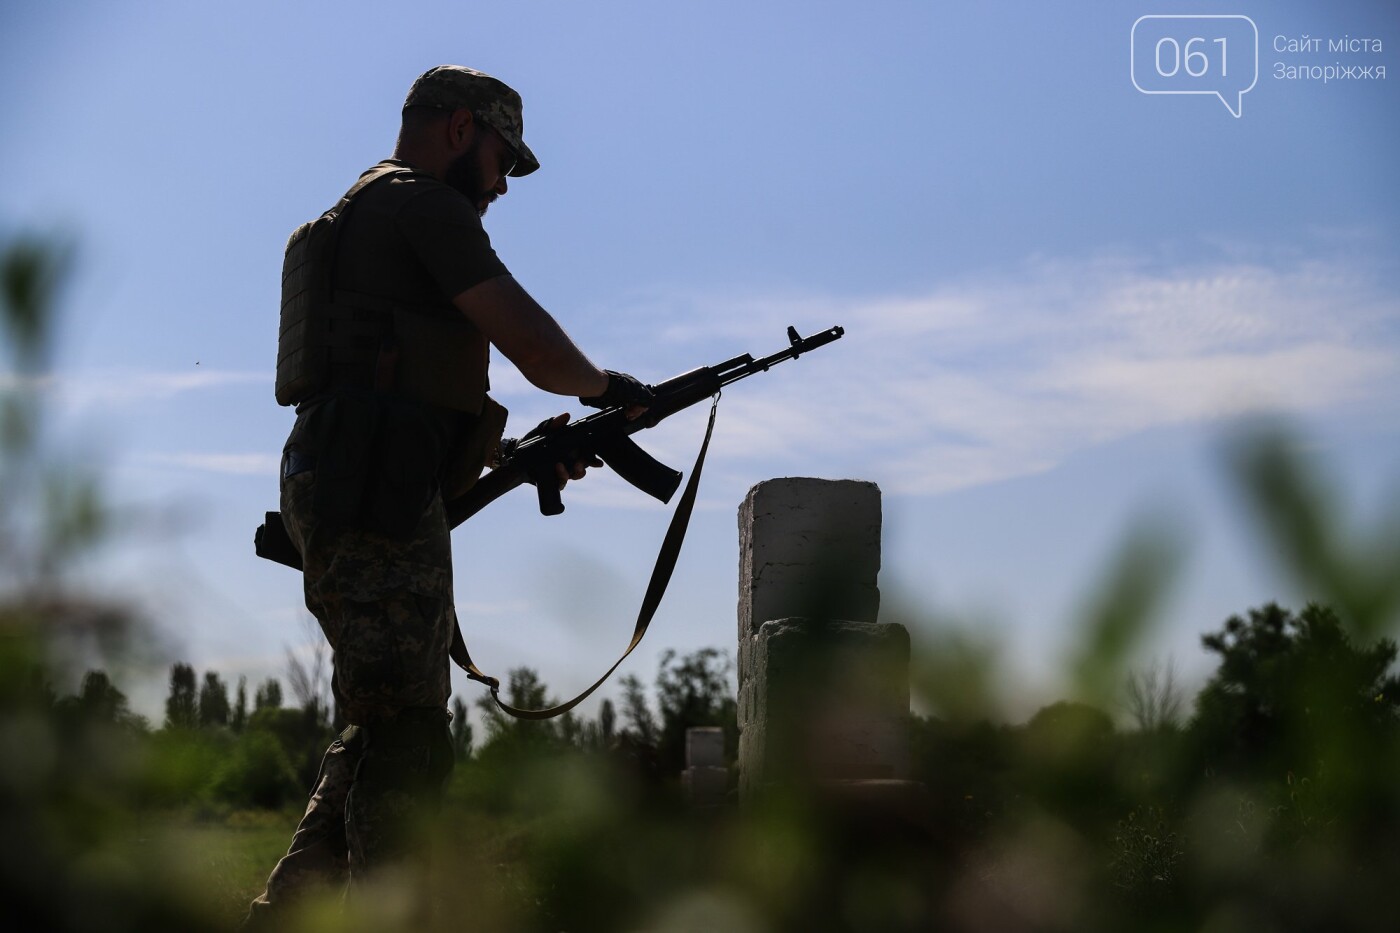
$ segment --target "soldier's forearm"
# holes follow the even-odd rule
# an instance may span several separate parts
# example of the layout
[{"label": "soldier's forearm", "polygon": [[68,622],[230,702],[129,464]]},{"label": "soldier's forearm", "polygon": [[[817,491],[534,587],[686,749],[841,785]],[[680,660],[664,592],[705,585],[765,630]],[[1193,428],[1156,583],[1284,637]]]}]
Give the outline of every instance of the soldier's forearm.
[{"label": "soldier's forearm", "polygon": [[487,280],[456,297],[453,302],[521,372],[531,383],[542,390],[563,395],[590,396],[601,394],[607,388],[607,377],[573,342],[554,318],[531,297],[512,277],[507,275]]}]

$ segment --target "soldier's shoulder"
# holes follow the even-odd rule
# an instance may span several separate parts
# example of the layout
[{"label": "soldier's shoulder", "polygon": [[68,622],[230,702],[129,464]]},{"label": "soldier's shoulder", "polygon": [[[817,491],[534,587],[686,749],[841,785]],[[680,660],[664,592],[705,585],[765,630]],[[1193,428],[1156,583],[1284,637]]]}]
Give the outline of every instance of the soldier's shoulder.
[{"label": "soldier's shoulder", "polygon": [[436,178],[406,163],[386,159],[368,171],[391,169],[382,184],[372,186],[367,193],[376,193],[381,207],[395,214],[407,210],[413,213],[420,213],[426,210],[432,213],[446,212],[454,214],[464,210],[474,214],[469,201],[460,192]]},{"label": "soldier's shoulder", "polygon": [[455,193],[454,189],[431,175],[407,163],[394,160],[384,160],[365,172],[388,172],[383,187],[397,190],[407,193],[440,192]]}]

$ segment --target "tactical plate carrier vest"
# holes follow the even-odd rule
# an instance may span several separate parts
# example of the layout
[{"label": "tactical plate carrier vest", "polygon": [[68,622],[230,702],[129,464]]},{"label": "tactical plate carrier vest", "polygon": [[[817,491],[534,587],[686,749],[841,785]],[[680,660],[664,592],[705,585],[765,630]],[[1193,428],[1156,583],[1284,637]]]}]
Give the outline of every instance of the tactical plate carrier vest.
[{"label": "tactical plate carrier vest", "polygon": [[[279,405],[295,405],[326,389],[348,387],[383,389],[431,405],[479,415],[486,393],[489,344],[479,330],[448,302],[435,306],[408,306],[389,299],[334,288],[339,238],[358,194],[382,178],[412,170],[390,165],[378,167],[362,176],[331,210],[294,230],[285,249],[275,392]],[[386,283],[386,292],[393,293],[393,283]]]}]

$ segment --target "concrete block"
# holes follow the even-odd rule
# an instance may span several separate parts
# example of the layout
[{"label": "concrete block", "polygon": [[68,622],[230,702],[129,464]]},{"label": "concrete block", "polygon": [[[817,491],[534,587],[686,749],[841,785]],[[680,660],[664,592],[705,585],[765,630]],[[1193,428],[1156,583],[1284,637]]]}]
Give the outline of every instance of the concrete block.
[{"label": "concrete block", "polygon": [[749,651],[749,677],[739,693],[744,709],[740,737],[741,792],[746,792],[765,783],[861,778],[898,779],[908,776],[909,637],[900,625],[799,618],[766,621],[760,628]]},{"label": "concrete block", "polygon": [[726,764],[724,752],[724,736],[723,729],[719,727],[691,727],[686,730],[686,763],[688,768],[711,767],[724,768]]},{"label": "concrete block", "polygon": [[737,709],[737,723],[740,730],[752,722],[756,721],[757,712],[755,703],[754,686],[754,678],[741,678],[738,690]]},{"label": "concrete block", "polygon": [[768,621],[761,626],[752,651],[755,713],[765,720],[799,718],[813,707],[839,701],[843,706],[876,715],[903,715],[908,712],[910,643],[908,632],[902,625],[801,618],[790,618]]},{"label": "concrete block", "polygon": [[751,724],[740,731],[738,756],[739,766],[739,790],[741,798],[745,799],[758,792],[771,780],[776,780],[781,773],[781,769],[769,767],[770,761],[777,758],[776,753],[771,753],[764,724],[760,722]]},{"label": "concrete block", "polygon": [[727,769],[722,767],[692,767],[683,771],[681,775],[682,791],[687,800],[692,804],[698,806],[710,806],[724,803],[728,789],[729,773]]},{"label": "concrete block", "polygon": [[881,516],[880,491],[875,484],[863,481],[784,477],[757,484],[749,492],[739,510],[740,554],[738,615],[740,650],[740,683],[745,680],[748,640],[765,621],[793,616],[874,622],[878,619]]}]

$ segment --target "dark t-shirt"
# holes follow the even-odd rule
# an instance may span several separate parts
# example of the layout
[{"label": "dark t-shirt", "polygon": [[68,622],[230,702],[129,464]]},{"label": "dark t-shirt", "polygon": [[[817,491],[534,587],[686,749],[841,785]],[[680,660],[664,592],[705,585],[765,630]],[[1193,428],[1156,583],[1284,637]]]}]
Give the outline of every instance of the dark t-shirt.
[{"label": "dark t-shirt", "polygon": [[[377,180],[356,194],[338,241],[334,279],[336,289],[389,300],[399,306],[415,307],[429,314],[460,316],[450,299],[481,282],[509,272],[492,248],[474,205],[456,190],[424,173],[412,170]],[[360,393],[336,390],[318,395],[297,406],[298,419],[286,446],[316,459],[332,447],[374,442],[372,437],[349,437],[345,425],[364,428],[384,416],[396,424],[406,423],[404,404],[420,412],[419,428],[428,428],[435,437],[422,440],[439,458],[473,417],[463,412],[416,403],[394,402],[396,414],[385,416],[377,408],[392,402]],[[397,462],[409,459],[401,443],[392,455]],[[380,163],[412,168],[400,160],[386,160]],[[362,454],[341,458],[357,463]]]},{"label": "dark t-shirt", "polygon": [[[492,248],[475,206],[456,190],[426,174],[414,170],[378,180],[357,195],[340,239],[336,273],[336,287],[416,306],[442,305],[478,283],[509,272]],[[386,160],[379,164],[412,167],[400,160]]]}]

